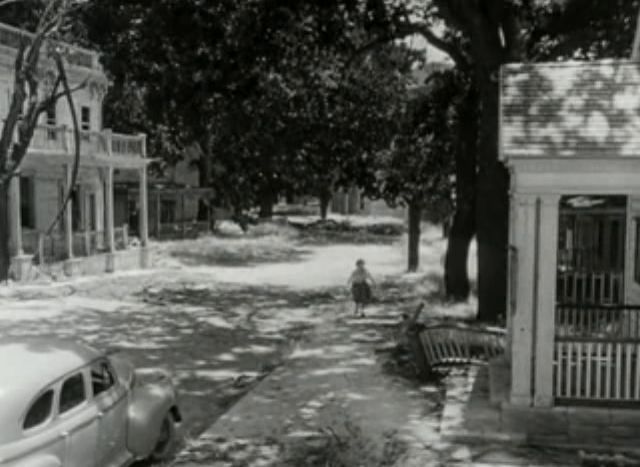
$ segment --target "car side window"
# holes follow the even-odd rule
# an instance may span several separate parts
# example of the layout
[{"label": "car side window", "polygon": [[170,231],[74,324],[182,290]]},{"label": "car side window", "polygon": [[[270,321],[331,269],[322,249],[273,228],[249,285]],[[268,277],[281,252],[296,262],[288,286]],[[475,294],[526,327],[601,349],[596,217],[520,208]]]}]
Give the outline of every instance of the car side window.
[{"label": "car side window", "polygon": [[64,381],[60,392],[59,413],[64,413],[79,405],[86,400],[84,381],[82,373],[77,373]]},{"label": "car side window", "polygon": [[27,412],[23,424],[23,429],[26,430],[34,428],[48,420],[52,411],[54,390],[49,389],[36,399]]},{"label": "car side window", "polygon": [[93,364],[91,368],[91,380],[93,391],[93,395],[96,396],[110,389],[115,383],[115,379],[112,371],[108,363],[104,361],[99,361]]}]

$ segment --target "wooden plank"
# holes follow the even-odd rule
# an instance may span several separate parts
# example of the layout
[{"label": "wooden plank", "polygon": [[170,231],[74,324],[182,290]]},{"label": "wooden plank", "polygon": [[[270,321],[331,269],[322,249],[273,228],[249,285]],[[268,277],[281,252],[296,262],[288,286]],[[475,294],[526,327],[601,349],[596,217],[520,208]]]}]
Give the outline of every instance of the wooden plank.
[{"label": "wooden plank", "polygon": [[593,344],[589,342],[590,343],[586,343],[586,366],[585,389],[585,398],[592,398],[592,383],[593,385],[592,376],[592,360]]},{"label": "wooden plank", "polygon": [[571,342],[567,342],[565,345],[566,353],[566,370],[565,385],[564,389],[563,396],[567,397],[571,397],[571,390],[573,377],[572,364],[572,356],[573,346]]},{"label": "wooden plank", "polygon": [[596,391],[595,398],[600,400],[602,393],[602,375],[603,371],[602,364],[602,355],[603,347],[602,343],[598,343],[596,347]]},{"label": "wooden plank", "polygon": [[576,357],[576,373],[575,392],[574,396],[578,398],[582,398],[582,371],[583,357],[582,350],[583,352],[582,343],[575,343]]},{"label": "wooden plank", "polygon": [[625,382],[624,389],[625,387],[624,395],[625,399],[632,399],[631,390],[631,381],[632,379],[631,366],[633,355],[633,344],[626,344],[625,361],[625,376],[624,380]]},{"label": "wooden plank", "polygon": [[615,385],[615,399],[622,399],[622,394],[621,390],[623,377],[622,368],[622,344],[616,344],[616,356],[615,377],[614,381]]},{"label": "wooden plank", "polygon": [[609,399],[612,397],[611,386],[612,367],[613,353],[613,345],[609,343],[605,344],[606,349],[606,353],[605,390],[605,398]]},{"label": "wooden plank", "polygon": [[561,342],[555,342],[556,354],[556,379],[555,392],[554,396],[558,397],[562,397],[562,383],[563,375],[565,374],[564,369],[564,360],[563,356],[565,344]]},{"label": "wooden plank", "polygon": [[640,344],[636,344],[635,349],[635,375],[634,400],[640,400]]}]

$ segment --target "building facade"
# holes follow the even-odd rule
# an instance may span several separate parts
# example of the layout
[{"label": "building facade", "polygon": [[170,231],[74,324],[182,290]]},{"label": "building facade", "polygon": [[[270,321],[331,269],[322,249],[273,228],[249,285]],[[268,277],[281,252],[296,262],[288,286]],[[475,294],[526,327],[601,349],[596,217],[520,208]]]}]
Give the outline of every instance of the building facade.
[{"label": "building facade", "polygon": [[[19,176],[13,177],[10,185],[12,273],[16,280],[26,280],[34,274],[34,265],[47,266],[57,265],[68,275],[109,271],[123,267],[144,266],[147,262],[147,181],[146,139],[144,135],[130,135],[118,134],[104,128],[102,122],[102,105],[109,84],[96,52],[72,47],[65,64],[71,88],[84,83],[83,87],[72,94],[80,126],[80,159],[78,175],[75,185],[71,187],[74,157],[76,152],[71,113],[66,101],[61,99],[43,115],[36,129],[26,157],[20,167]],[[139,203],[144,214],[140,216],[138,229],[141,248],[129,251],[128,225],[124,222],[116,223],[114,213],[114,171],[129,171],[138,178],[140,189]],[[0,114],[7,114],[12,91],[15,55],[20,36],[28,33],[0,23]],[[44,57],[40,64],[41,87],[51,86],[56,76],[54,64]],[[69,189],[73,195],[60,221],[53,224]]]},{"label": "building facade", "polygon": [[508,65],[501,73],[500,157],[511,172],[510,243],[508,323],[510,387],[506,413],[521,413],[537,422],[519,426],[533,436],[557,443],[602,445],[635,444],[640,420],[640,234],[640,63],[627,61],[598,61]]}]

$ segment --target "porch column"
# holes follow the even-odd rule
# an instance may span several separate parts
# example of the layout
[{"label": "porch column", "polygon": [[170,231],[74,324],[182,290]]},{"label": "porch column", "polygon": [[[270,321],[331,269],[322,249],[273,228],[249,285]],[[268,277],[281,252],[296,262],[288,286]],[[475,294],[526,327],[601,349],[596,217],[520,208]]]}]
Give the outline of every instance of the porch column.
[{"label": "porch column", "polygon": [[113,167],[107,167],[105,170],[105,197],[104,195],[106,214],[105,218],[106,224],[106,234],[108,250],[111,254],[115,252],[114,212],[114,182],[113,184],[114,171]]},{"label": "porch column", "polygon": [[161,200],[160,191],[158,190],[156,191],[155,204],[155,233],[157,238],[160,238],[161,232]]},{"label": "porch column", "polygon": [[536,240],[536,197],[532,195],[515,194],[512,198],[512,215],[510,220],[511,242],[512,249],[510,267],[510,274],[512,278],[509,296],[511,306],[508,311],[510,315],[508,320],[509,326],[511,369],[511,385],[510,404],[525,406],[531,405],[533,364],[533,329],[535,309],[535,302],[533,290],[535,264]]},{"label": "porch column", "polygon": [[11,256],[24,256],[22,233],[21,205],[20,192],[20,174],[15,174],[10,180],[9,193],[11,233],[11,247],[12,245]]},{"label": "porch column", "polygon": [[139,232],[141,245],[145,248],[148,244],[148,205],[147,182],[147,170],[146,165],[140,169],[139,184],[140,207],[139,218]]},{"label": "porch column", "polygon": [[[73,258],[73,235],[72,208],[73,200],[71,196],[66,206],[64,213],[64,225],[65,243],[67,256],[68,260]],[[65,196],[70,192],[72,180],[72,166],[69,164],[65,164],[64,168],[65,172],[64,195]]]},{"label": "porch column", "polygon": [[181,224],[182,232],[182,239],[186,238],[186,207],[185,196],[185,192],[183,191],[181,195],[181,210],[182,220]]},{"label": "porch column", "polygon": [[551,406],[553,402],[553,361],[555,341],[556,276],[557,268],[558,224],[560,195],[552,194],[540,195],[539,210],[539,217],[537,285],[534,289],[537,294],[537,311],[535,321],[535,373],[534,406]]}]

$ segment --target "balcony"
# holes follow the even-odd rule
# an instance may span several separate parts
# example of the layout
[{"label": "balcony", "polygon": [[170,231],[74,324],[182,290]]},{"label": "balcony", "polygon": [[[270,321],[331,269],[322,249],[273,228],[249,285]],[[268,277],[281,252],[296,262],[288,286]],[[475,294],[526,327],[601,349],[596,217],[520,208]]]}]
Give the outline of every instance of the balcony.
[{"label": "balcony", "polygon": [[[68,44],[61,44],[66,49],[65,58],[70,65],[90,69],[96,71],[103,72],[99,61],[99,53],[90,50]],[[23,30],[10,26],[6,24],[0,23],[0,45],[12,49],[18,49],[23,37],[29,41],[33,38],[33,34]]]},{"label": "balcony", "polygon": [[[140,158],[145,157],[145,149],[146,135],[129,135],[114,133],[107,129],[102,131],[81,131],[80,145],[81,154],[87,154],[109,156],[119,156]],[[56,126],[40,125],[35,129],[29,150],[33,152],[41,152],[74,155],[75,151],[75,141],[72,129],[66,126]]]}]

